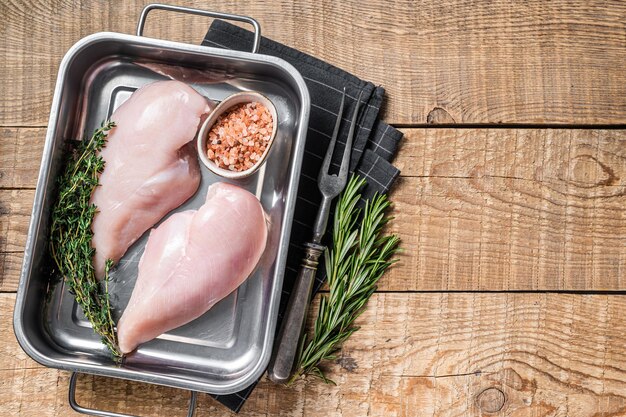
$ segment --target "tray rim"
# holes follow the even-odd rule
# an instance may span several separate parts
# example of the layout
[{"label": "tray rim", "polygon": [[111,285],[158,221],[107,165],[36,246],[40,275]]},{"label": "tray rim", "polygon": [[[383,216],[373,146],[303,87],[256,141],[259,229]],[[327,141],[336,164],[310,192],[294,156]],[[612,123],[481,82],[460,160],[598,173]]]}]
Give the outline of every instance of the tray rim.
[{"label": "tray rim", "polygon": [[[57,76],[34,199],[25,246],[13,317],[13,329],[19,344],[26,354],[43,366],[64,370],[111,377],[221,395],[234,393],[246,388],[257,380],[265,371],[270,359],[282,289],[287,253],[293,220],[310,111],[310,95],[302,76],[289,62],[277,57],[256,53],[232,50],[105,31],[95,33],[82,38],[69,48],[61,61]],[[166,375],[152,375],[142,378],[138,372],[120,368],[88,363],[75,364],[68,360],[50,358],[37,349],[25,334],[25,324],[22,318],[25,304],[25,292],[29,285],[32,272],[34,244],[39,233],[42,206],[47,191],[45,185],[49,180],[53,146],[55,141],[54,134],[59,118],[61,96],[65,87],[65,78],[71,62],[85,48],[100,41],[112,41],[131,42],[149,47],[176,50],[183,53],[195,53],[208,56],[216,56],[252,62],[260,62],[274,66],[287,73],[295,83],[301,100],[292,161],[289,168],[288,190],[285,201],[284,225],[277,254],[277,274],[271,294],[269,309],[269,316],[272,323],[265,326],[272,330],[265,332],[262,349],[255,366],[246,373],[224,384],[190,381]]]}]

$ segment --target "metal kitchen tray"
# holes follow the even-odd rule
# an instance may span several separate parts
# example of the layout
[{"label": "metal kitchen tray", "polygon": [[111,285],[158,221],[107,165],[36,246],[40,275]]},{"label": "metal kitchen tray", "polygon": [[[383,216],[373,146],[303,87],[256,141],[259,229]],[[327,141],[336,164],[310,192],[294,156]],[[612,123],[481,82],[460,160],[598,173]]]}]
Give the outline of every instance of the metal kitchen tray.
[{"label": "metal kitchen tray", "polygon": [[[245,21],[255,24],[256,33],[253,51],[258,50],[260,35],[258,24],[250,18],[161,5],[150,5],[143,11],[136,36],[113,33],[99,33],[83,38],[68,51],[61,63],[54,95],[16,302],[14,326],[19,343],[28,355],[43,365],[72,371],[103,375],[217,394],[235,393],[253,383],[265,370],[271,353],[308,119],[310,103],[308,91],[299,72],[281,59],[256,53],[234,51],[141,37],[145,16],[152,9],[159,8]],[[138,87],[165,77],[144,67],[145,63],[171,65],[196,69],[192,87],[209,99],[219,101],[235,92],[253,90],[262,93],[274,103],[278,116],[277,134],[264,167],[245,180],[231,181],[257,195],[268,216],[269,232],[267,248],[254,274],[237,290],[196,320],[143,345],[121,365],[116,365],[89,325],[62,282],[56,283],[48,250],[48,230],[51,206],[56,199],[56,179],[67,156],[67,142],[74,139],[85,140]],[[137,265],[147,239],[148,232],[127,251],[114,272],[109,286],[116,321],[127,304],[136,279]],[[221,180],[201,164],[202,181],[197,194],[174,212],[198,207],[204,202],[207,186]]]}]

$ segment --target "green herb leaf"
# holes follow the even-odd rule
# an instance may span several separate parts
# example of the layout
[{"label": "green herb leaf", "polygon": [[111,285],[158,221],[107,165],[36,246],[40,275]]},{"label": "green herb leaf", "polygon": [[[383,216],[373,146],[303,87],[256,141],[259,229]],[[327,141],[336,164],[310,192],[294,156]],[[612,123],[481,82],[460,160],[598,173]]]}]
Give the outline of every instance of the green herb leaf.
[{"label": "green herb leaf", "polygon": [[96,130],[90,140],[79,143],[59,180],[59,191],[58,198],[53,208],[51,218],[50,247],[52,256],[67,285],[69,292],[74,296],[96,333],[100,335],[103,342],[112,353],[114,360],[119,361],[122,355],[118,347],[114,321],[112,319],[108,289],[109,271],[113,264],[113,260],[107,259],[105,269],[105,277],[102,283],[97,280],[92,262],[95,250],[91,245],[93,234],[91,227],[92,221],[97,209],[90,201],[93,191],[99,182],[99,176],[104,168],[104,162],[99,152],[106,144],[107,132],[115,126],[112,121]]},{"label": "green herb leaf", "polygon": [[320,366],[320,362],[333,360],[342,343],[358,330],[354,323],[364,309],[371,296],[377,288],[376,284],[387,268],[397,260],[391,259],[399,249],[399,238],[395,235],[384,235],[381,230],[390,219],[385,213],[390,203],[385,195],[376,195],[366,203],[362,211],[356,206],[361,196],[359,192],[366,183],[364,179],[353,176],[347,185],[336,206],[333,224],[333,248],[325,251],[325,263],[329,293],[321,297],[319,308],[312,335],[304,337],[297,362],[296,371],[289,383],[305,375],[313,375],[328,383],[335,383],[326,377]]}]

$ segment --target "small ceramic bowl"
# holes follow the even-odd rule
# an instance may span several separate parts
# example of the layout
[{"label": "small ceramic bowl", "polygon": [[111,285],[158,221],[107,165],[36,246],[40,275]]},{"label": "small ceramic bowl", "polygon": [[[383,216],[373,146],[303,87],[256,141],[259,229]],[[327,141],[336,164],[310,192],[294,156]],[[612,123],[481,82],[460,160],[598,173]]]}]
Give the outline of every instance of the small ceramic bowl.
[{"label": "small ceramic bowl", "polygon": [[[197,144],[197,149],[200,159],[207,168],[214,173],[225,178],[232,179],[239,179],[247,177],[254,173],[265,161],[276,135],[278,123],[277,113],[274,105],[268,98],[257,92],[240,92],[230,96],[225,99],[218,105],[204,122],[198,135]],[[233,171],[219,167],[216,163],[209,159],[207,152],[207,140],[209,132],[219,117],[237,105],[250,102],[258,102],[265,106],[269,111],[273,120],[273,128],[270,139],[262,156],[251,168],[243,171]]]}]

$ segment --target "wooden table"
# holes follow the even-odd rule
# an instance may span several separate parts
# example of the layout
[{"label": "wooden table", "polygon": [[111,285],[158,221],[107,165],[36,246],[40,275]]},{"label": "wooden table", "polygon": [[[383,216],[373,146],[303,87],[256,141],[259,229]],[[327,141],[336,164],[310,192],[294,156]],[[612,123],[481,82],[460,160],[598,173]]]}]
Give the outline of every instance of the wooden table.
[{"label": "wooden table", "polygon": [[[254,16],[261,22],[265,34],[384,86],[388,90],[384,119],[405,131],[405,138],[395,163],[403,172],[391,196],[396,218],[391,227],[404,241],[401,262],[385,276],[360,321],[361,329],[343,348],[338,361],[328,367],[338,386],[328,386],[315,379],[301,381],[288,390],[263,379],[243,409],[241,415],[399,416],[626,416],[626,403],[626,191],[626,4],[616,1],[453,2],[448,0],[343,2],[211,0],[179,3]],[[98,31],[134,32],[138,14],[146,1],[27,1],[4,1],[0,8],[0,408],[0,415],[73,415],[67,404],[68,373],[39,366],[20,349],[13,334],[12,316],[23,250],[56,73],[63,54],[79,38]],[[188,395],[178,390],[85,376],[79,379],[79,401],[86,405],[145,415],[182,415]],[[157,12],[148,20],[147,35],[199,43],[208,25],[204,18],[170,16]],[[197,416],[230,415],[219,403],[202,394]]]}]

